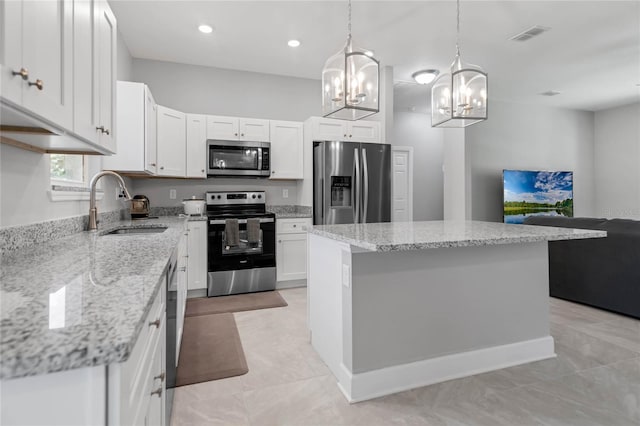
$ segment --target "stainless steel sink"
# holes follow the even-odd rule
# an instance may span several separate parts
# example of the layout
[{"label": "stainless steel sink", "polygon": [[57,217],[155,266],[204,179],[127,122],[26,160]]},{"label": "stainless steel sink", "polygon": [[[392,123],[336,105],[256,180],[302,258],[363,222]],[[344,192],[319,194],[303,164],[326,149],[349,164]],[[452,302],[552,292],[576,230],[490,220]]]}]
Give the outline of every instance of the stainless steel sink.
[{"label": "stainless steel sink", "polygon": [[168,229],[167,227],[161,227],[158,226],[154,227],[143,227],[127,228],[123,228],[115,229],[105,234],[106,235],[125,235],[140,234],[144,234],[161,233]]}]

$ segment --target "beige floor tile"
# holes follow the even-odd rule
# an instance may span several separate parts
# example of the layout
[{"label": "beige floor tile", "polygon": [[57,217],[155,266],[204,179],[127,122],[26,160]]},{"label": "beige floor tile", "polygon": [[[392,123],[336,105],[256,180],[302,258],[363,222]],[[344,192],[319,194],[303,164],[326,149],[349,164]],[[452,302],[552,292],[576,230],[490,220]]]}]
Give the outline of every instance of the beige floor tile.
[{"label": "beige floor tile", "polygon": [[176,401],[173,408],[172,419],[171,423],[173,426],[194,425],[239,425],[250,425],[244,402],[244,397],[242,393],[239,394],[209,398]]},{"label": "beige floor tile", "polygon": [[582,332],[612,344],[626,348],[635,352],[640,353],[640,320],[636,320],[628,317],[620,317],[609,321],[595,324],[576,325],[572,327]]},{"label": "beige floor tile", "polygon": [[584,305],[579,304],[555,298],[550,298],[550,309],[551,321],[563,325],[580,325],[597,323],[609,321],[625,317],[618,314]]}]

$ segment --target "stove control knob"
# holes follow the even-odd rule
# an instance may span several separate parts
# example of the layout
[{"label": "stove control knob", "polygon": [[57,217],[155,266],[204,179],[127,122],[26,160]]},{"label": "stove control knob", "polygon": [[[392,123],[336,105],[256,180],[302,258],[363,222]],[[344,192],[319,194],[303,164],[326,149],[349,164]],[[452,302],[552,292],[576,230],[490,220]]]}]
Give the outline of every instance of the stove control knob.
[{"label": "stove control knob", "polygon": [[256,197],[256,196],[254,193],[252,196],[252,199],[255,199]]},{"label": "stove control knob", "polygon": [[221,196],[219,195],[218,194],[217,199],[221,199]]},{"label": "stove control knob", "polygon": [[258,195],[258,199],[261,199],[263,197],[260,195]]}]

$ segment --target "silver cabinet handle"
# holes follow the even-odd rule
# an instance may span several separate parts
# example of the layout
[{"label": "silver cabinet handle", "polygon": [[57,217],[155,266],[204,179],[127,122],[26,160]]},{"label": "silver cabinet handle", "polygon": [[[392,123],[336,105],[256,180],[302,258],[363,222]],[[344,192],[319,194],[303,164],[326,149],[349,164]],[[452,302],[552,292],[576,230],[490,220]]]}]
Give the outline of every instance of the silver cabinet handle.
[{"label": "silver cabinet handle", "polygon": [[241,136],[244,136],[244,133],[241,133]]},{"label": "silver cabinet handle", "polygon": [[149,322],[149,326],[151,327],[152,326],[156,326],[154,327],[159,328],[160,324],[160,319],[156,319],[155,321]]},{"label": "silver cabinet handle", "polygon": [[181,266],[180,271],[184,271],[183,272],[187,270],[187,268],[186,267],[182,267]]},{"label": "silver cabinet handle", "polygon": [[106,135],[110,135],[110,131],[109,129],[105,129],[104,132]]},{"label": "silver cabinet handle", "polygon": [[164,170],[164,166],[162,166],[161,165],[160,170]]},{"label": "silver cabinet handle", "polygon": [[101,132],[102,133],[106,132],[105,131],[105,130],[104,126],[99,126],[101,127],[96,127],[96,130]]},{"label": "silver cabinet handle", "polygon": [[204,173],[206,171],[203,169],[201,169],[201,173]]},{"label": "silver cabinet handle", "polygon": [[349,137],[352,138],[352,134],[349,134]]},{"label": "silver cabinet handle", "polygon": [[23,67],[18,71],[12,71],[12,75],[14,76],[19,75],[23,80],[27,80],[28,78],[29,73],[27,69]]},{"label": "silver cabinet handle", "polygon": [[155,167],[156,165],[156,163],[150,163],[151,166]]},{"label": "silver cabinet handle", "polygon": [[234,133],[234,136],[238,136],[238,133]]},{"label": "silver cabinet handle", "polygon": [[38,90],[42,91],[44,87],[44,84],[42,80],[38,79],[34,82],[29,81],[28,84],[30,86],[36,86]]},{"label": "silver cabinet handle", "polygon": [[342,135],[345,137],[348,135],[346,134]]},{"label": "silver cabinet handle", "polygon": [[155,395],[159,395],[157,396],[160,397],[162,396],[162,387],[161,387],[157,389],[156,390],[151,392],[151,396]]},{"label": "silver cabinet handle", "polygon": [[154,377],[154,380],[159,379],[161,382],[164,381],[165,377],[165,372],[160,372],[162,373]]}]

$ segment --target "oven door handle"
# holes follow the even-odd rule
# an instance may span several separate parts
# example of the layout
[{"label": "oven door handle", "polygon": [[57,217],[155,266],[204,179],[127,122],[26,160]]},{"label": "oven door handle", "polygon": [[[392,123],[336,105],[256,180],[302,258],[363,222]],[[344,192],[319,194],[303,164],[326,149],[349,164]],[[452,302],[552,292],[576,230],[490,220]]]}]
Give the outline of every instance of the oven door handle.
[{"label": "oven door handle", "polygon": [[[215,220],[211,220],[210,219],[209,224],[214,225],[226,224],[226,220],[222,219],[217,219]],[[273,223],[275,219],[271,218],[262,218],[258,220],[261,223]],[[245,224],[247,223],[247,219],[238,219],[238,224]]]}]

